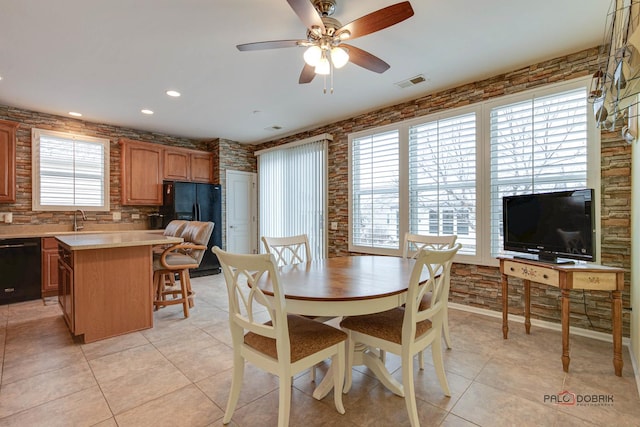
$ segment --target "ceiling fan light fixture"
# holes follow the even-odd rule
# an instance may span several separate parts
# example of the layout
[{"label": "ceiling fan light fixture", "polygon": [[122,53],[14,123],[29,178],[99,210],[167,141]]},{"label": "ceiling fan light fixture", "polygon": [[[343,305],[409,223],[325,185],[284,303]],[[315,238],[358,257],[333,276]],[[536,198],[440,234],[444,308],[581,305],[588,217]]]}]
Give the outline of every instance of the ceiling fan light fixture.
[{"label": "ceiling fan light fixture", "polygon": [[349,39],[351,35],[351,33],[350,31],[345,29],[337,33],[336,34],[335,36],[341,41],[343,41]]},{"label": "ceiling fan light fixture", "polygon": [[315,73],[321,75],[329,75],[330,73],[330,64],[328,59],[324,53],[323,51],[323,54],[317,65],[315,67]]},{"label": "ceiling fan light fixture", "polygon": [[322,51],[320,47],[316,45],[313,45],[308,48],[303,55],[304,61],[310,66],[317,66],[321,59],[322,55]]},{"label": "ceiling fan light fixture", "polygon": [[339,47],[335,47],[331,49],[331,60],[335,68],[339,69],[346,65],[349,60],[349,56],[347,52],[344,48]]}]

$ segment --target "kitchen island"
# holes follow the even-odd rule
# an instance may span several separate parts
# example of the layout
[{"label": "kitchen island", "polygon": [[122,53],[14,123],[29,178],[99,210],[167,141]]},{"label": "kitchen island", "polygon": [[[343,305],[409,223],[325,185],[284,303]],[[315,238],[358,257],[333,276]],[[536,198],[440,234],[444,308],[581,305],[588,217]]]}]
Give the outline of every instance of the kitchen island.
[{"label": "kitchen island", "polygon": [[154,233],[115,233],[56,235],[59,249],[59,301],[66,322],[72,334],[86,343],[153,327],[153,286],[152,247],[156,245],[164,245],[182,242],[181,238],[165,236]]}]

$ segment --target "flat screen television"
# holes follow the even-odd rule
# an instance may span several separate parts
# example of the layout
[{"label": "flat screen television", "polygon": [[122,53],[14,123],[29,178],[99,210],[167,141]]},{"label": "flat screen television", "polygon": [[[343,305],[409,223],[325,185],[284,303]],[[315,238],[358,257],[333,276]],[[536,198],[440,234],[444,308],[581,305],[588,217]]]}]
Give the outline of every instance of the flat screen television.
[{"label": "flat screen television", "polygon": [[504,250],[532,254],[521,258],[536,259],[542,261],[556,263],[570,263],[574,260],[595,261],[595,215],[594,192],[591,188],[566,191],[509,196],[503,197],[503,232]]}]

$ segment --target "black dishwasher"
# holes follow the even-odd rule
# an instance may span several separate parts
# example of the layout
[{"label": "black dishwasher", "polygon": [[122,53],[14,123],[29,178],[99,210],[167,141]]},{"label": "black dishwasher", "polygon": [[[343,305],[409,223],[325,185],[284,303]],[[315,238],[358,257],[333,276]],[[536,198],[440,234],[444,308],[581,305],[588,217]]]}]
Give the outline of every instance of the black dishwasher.
[{"label": "black dishwasher", "polygon": [[41,238],[16,238],[14,239],[0,239],[0,304],[6,304],[21,301],[36,299],[40,298],[41,294]]}]

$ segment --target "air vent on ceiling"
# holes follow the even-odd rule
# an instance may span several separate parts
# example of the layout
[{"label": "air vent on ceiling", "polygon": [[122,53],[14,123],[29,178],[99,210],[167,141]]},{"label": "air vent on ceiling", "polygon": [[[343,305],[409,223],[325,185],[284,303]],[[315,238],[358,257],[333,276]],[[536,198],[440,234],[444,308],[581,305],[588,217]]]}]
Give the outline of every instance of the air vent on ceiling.
[{"label": "air vent on ceiling", "polygon": [[397,82],[394,84],[401,88],[405,88],[413,86],[427,81],[428,80],[424,77],[425,76],[421,74],[399,82]]}]

